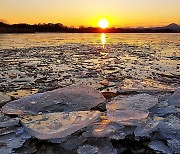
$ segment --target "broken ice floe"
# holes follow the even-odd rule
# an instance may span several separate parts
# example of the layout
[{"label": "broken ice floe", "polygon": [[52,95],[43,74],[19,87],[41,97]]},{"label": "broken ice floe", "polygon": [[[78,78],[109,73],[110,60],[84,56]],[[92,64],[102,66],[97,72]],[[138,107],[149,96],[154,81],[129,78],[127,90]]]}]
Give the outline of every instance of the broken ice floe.
[{"label": "broken ice floe", "polygon": [[155,97],[151,95],[147,94],[139,94],[135,95],[129,96],[124,96],[120,95],[114,98],[107,106],[108,109],[120,110],[123,109],[130,108],[128,109],[146,110],[154,106],[158,101],[159,100]]},{"label": "broken ice floe", "polygon": [[175,131],[180,132],[180,120],[177,116],[173,115],[170,115],[166,117],[165,120],[163,120],[160,124],[160,128],[163,132],[164,130],[167,131],[169,134],[172,130],[173,133]]},{"label": "broken ice floe", "polygon": [[[52,146],[56,145],[55,147],[59,149],[59,152],[73,153],[77,152],[81,154],[90,152],[91,153],[98,153],[102,154],[109,153],[115,154],[125,150],[128,147],[124,147],[120,143],[127,140],[127,138],[131,138],[135,141],[139,142],[143,138],[148,138],[148,141],[149,147],[157,152],[168,153],[179,153],[180,137],[180,129],[179,122],[180,124],[179,108],[176,104],[169,104],[169,98],[179,99],[170,93],[162,93],[158,94],[153,93],[147,94],[145,93],[133,95],[121,95],[112,98],[110,102],[104,99],[100,93],[92,94],[90,97],[86,91],[85,94],[88,98],[87,102],[80,102],[78,107],[66,102],[70,100],[71,101],[79,96],[85,98],[84,94],[79,94],[71,92],[72,97],[66,96],[61,97],[65,103],[69,105],[71,112],[67,111],[63,112],[58,112],[55,107],[52,111],[48,110],[53,107],[53,103],[46,108],[41,108],[41,112],[30,105],[37,104],[33,101],[28,105],[23,101],[25,110],[21,110],[20,106],[12,108],[12,105],[7,106],[13,102],[4,105],[9,107],[9,111],[13,110],[13,114],[20,112],[20,118],[19,116],[22,125],[29,134],[39,139],[51,139],[47,141],[52,145],[50,146],[45,144],[38,150],[35,145],[33,151],[49,153],[49,151],[53,152]],[[13,134],[18,137],[25,133],[25,140],[29,139],[28,135],[21,126],[19,129],[19,123],[12,123],[10,122],[19,118],[11,118],[5,115],[1,114],[0,118],[4,125],[0,130],[0,137],[7,137]],[[24,139],[18,144],[13,146],[5,144],[0,148],[0,152],[9,151],[11,152],[18,149],[18,152],[22,150],[26,147],[24,144]],[[57,98],[58,97],[53,95],[59,90],[50,92],[29,96],[36,99],[48,93],[49,94],[40,101],[44,103],[46,98],[49,102]],[[93,104],[91,104],[90,99],[92,96],[96,106],[103,102],[107,102],[106,106],[107,110],[104,108],[103,113],[96,111],[77,111],[80,110],[86,110],[95,109]],[[114,148],[112,141],[118,142],[118,149]],[[26,113],[33,113],[37,115],[23,115]],[[78,103],[79,99],[75,99],[74,103]],[[137,148],[136,152],[138,151],[145,151]],[[47,111],[53,112],[55,113],[47,113]],[[98,103],[96,102],[96,95],[97,97]],[[90,108],[88,105],[89,101],[90,103]],[[77,87],[72,86],[72,89]],[[5,107],[3,107],[4,112]]]},{"label": "broken ice floe", "polygon": [[98,147],[89,145],[83,145],[83,146],[78,148],[77,153],[80,154],[93,154],[98,153]]},{"label": "broken ice floe", "polygon": [[159,100],[157,104],[149,110],[150,112],[150,116],[164,116],[170,114],[172,114],[180,112],[180,108],[173,105],[169,105],[168,101],[170,97],[172,97],[170,93],[166,94],[159,94],[157,95],[158,99]]},{"label": "broken ice floe", "polygon": [[[60,147],[61,147],[66,150],[73,150],[78,148],[78,146],[83,145],[83,143],[88,139],[86,137],[82,136],[81,136],[77,133],[72,134],[74,135],[70,135],[66,137],[65,138],[67,139],[62,138],[65,140],[60,143]],[[78,135],[75,135],[76,134]]]},{"label": "broken ice floe", "polygon": [[135,136],[139,136],[141,137],[145,136],[144,137],[149,135],[151,133],[155,131],[159,128],[159,123],[165,119],[160,117],[155,117],[152,119],[148,118],[145,123],[140,124],[142,125],[137,126],[137,127],[134,132]]},{"label": "broken ice floe", "polygon": [[179,107],[180,107],[180,89],[179,89],[174,92],[174,93],[168,100],[169,105],[173,105]]},{"label": "broken ice floe", "polygon": [[148,109],[154,106],[158,101],[158,99],[148,94],[136,94],[138,95],[128,96],[121,96],[121,95],[116,97],[110,102],[107,105],[107,115],[108,119],[113,120],[111,121],[119,122],[125,125],[131,125],[137,123],[137,124],[143,120],[147,118],[149,113],[147,109]]},{"label": "broken ice floe", "polygon": [[163,142],[156,140],[152,141],[151,141],[148,146],[156,151],[161,152],[165,154],[173,154],[173,153],[170,148],[163,143]]},{"label": "broken ice floe", "polygon": [[23,131],[22,133],[15,134],[17,133],[15,132],[4,135],[0,135],[0,144],[1,142],[0,152],[4,153],[3,154],[7,152],[12,153],[12,150],[20,147],[24,144],[26,140],[30,139],[31,137],[30,135]]},{"label": "broken ice floe", "polygon": [[115,154],[119,153],[117,151],[117,149],[115,149],[110,141],[104,138],[100,139],[87,139],[87,141],[83,144],[85,145],[79,146],[79,148],[77,150],[78,154],[90,154],[94,153],[103,154]]},{"label": "broken ice floe", "polygon": [[101,116],[99,111],[77,111],[75,112],[71,112],[67,113],[63,112],[57,113],[53,113],[38,115],[34,116],[28,115],[29,116],[24,116],[21,118],[21,122],[27,132],[33,136],[34,136],[40,139],[47,139],[58,138],[62,138],[75,132],[80,129],[89,125],[96,119]]},{"label": "broken ice floe", "polygon": [[149,113],[148,111],[144,111],[129,109],[125,109],[125,110],[109,111],[108,111],[107,115],[109,120],[110,119],[112,121],[121,123],[123,125],[139,125],[139,123],[141,123],[147,118]]},{"label": "broken ice floe", "polygon": [[176,139],[178,138],[175,138],[168,140],[168,145],[172,150],[172,151],[176,153],[180,153],[180,138]]},{"label": "broken ice floe", "polygon": [[36,94],[28,97],[13,101],[7,104],[2,108],[2,112],[6,114],[33,114],[44,113],[61,112],[80,111],[85,110],[89,110],[94,107],[101,103],[103,103],[105,100],[104,96],[100,93],[92,88],[84,86],[79,86],[81,87],[75,86],[70,86],[68,87],[51,91],[43,93]]},{"label": "broken ice floe", "polygon": [[123,130],[124,126],[123,126],[118,123],[112,122],[109,120],[108,120],[106,116],[102,116],[102,121],[97,122],[93,124],[92,134],[90,134],[94,137],[107,137],[113,139],[124,139],[127,134]]},{"label": "broken ice floe", "polygon": [[0,107],[1,107],[8,102],[11,101],[11,97],[10,96],[0,92]]},{"label": "broken ice floe", "polygon": [[15,126],[19,124],[19,118],[11,118],[5,115],[3,115],[0,111],[0,128],[6,127]]}]

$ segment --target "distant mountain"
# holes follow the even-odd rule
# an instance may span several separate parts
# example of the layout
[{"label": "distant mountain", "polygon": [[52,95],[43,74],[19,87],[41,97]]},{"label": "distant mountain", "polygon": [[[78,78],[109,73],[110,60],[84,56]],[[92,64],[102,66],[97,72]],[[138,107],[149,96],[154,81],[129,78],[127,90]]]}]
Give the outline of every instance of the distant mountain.
[{"label": "distant mountain", "polygon": [[166,26],[164,26],[164,29],[169,29],[177,31],[180,31],[180,25],[178,25],[174,23],[173,23],[171,24],[170,24]]},{"label": "distant mountain", "polygon": [[175,32],[180,32],[180,25],[179,25],[175,23],[172,23],[166,26],[158,27],[152,27],[148,29],[159,30],[171,30]]}]

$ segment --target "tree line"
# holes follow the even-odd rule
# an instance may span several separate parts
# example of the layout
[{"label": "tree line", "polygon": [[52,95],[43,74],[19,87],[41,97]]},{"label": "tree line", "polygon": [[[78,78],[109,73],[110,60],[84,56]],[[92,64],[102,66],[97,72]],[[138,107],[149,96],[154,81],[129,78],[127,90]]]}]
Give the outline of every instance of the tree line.
[{"label": "tree line", "polygon": [[142,28],[117,28],[113,27],[111,28],[103,29],[96,27],[87,27],[81,26],[77,28],[76,27],[72,27],[64,26],[63,24],[59,23],[44,23],[34,24],[32,25],[24,23],[16,24],[8,24],[2,21],[0,21],[0,33],[33,33],[44,32],[69,33],[171,33],[176,32],[171,29],[160,29]]}]

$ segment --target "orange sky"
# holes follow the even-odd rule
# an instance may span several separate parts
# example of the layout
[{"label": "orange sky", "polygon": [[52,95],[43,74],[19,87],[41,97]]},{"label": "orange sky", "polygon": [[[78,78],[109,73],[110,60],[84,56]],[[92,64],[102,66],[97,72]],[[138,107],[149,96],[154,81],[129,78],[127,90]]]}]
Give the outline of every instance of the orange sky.
[{"label": "orange sky", "polygon": [[80,25],[89,26],[97,26],[98,20],[102,18],[106,18],[109,22],[110,26],[120,27],[133,26],[150,26],[165,25],[171,23],[175,23],[180,24],[180,0],[0,0],[0,18],[7,20],[8,23],[28,23],[32,24],[37,23],[46,23],[50,22],[55,23],[61,23],[68,26],[82,26]]}]

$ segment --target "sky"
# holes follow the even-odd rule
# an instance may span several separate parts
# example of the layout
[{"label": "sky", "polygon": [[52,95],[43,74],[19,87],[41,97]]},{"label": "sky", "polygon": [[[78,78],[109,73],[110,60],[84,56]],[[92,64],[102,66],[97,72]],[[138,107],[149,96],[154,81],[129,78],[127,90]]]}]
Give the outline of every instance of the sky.
[{"label": "sky", "polygon": [[77,27],[82,25],[85,26],[97,26],[99,20],[103,18],[108,19],[110,27],[134,27],[145,26],[143,27],[166,25],[170,23],[175,23],[180,24],[180,0],[0,0],[0,20],[6,20],[9,24],[20,23],[26,23],[30,24],[43,23],[61,23],[64,25]]}]

